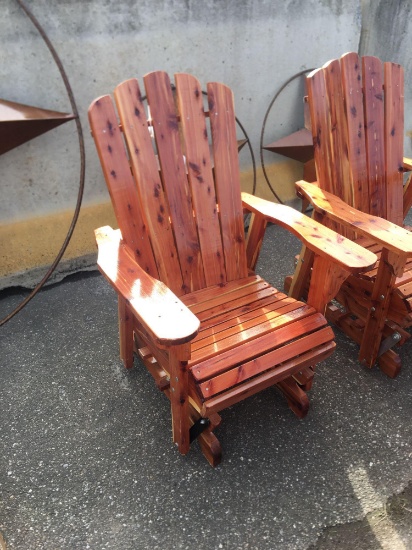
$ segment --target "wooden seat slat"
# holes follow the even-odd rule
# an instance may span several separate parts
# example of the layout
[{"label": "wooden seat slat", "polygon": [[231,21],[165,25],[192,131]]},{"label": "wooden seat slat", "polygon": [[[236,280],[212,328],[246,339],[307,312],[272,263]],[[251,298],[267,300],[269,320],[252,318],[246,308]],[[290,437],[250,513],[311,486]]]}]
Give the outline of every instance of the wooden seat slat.
[{"label": "wooden seat slat", "polygon": [[242,286],[238,289],[234,289],[229,293],[220,293],[218,289],[208,302],[204,302],[190,306],[191,311],[201,318],[201,313],[205,314],[205,318],[209,317],[214,314],[214,312],[220,308],[224,310],[228,307],[230,307],[230,303],[236,303],[240,299],[247,296],[249,301],[258,298],[258,293],[269,288],[270,284],[261,279],[252,285]]},{"label": "wooden seat slat", "polygon": [[304,305],[283,316],[279,316],[273,319],[264,322],[256,326],[252,326],[246,330],[228,331],[233,332],[226,337],[212,342],[207,346],[196,349],[196,343],[193,347],[191,356],[192,360],[196,361],[204,358],[206,354],[211,355],[219,354],[228,349],[247,344],[252,345],[253,340],[264,334],[274,331],[285,325],[289,325],[293,323],[306,315],[310,315],[313,310],[309,306]]},{"label": "wooden seat slat", "polygon": [[[235,301],[231,301],[226,304],[222,304],[208,310],[206,310],[196,315],[201,322],[206,324],[207,322],[214,323],[214,321],[222,315],[230,314],[237,309],[247,307],[257,301],[259,301],[272,294],[271,290],[273,290],[270,286],[255,293],[242,296]],[[284,296],[280,293],[275,293],[277,299],[282,299],[287,296]]]},{"label": "wooden seat slat", "polygon": [[237,307],[224,311],[213,317],[202,320],[199,333],[207,330],[227,321],[232,320],[237,321],[235,320],[241,316],[259,309],[264,308],[277,301],[287,299],[286,295],[277,291],[277,289],[270,287],[259,293],[259,299],[249,301],[245,304],[243,304],[243,299],[236,303]]},{"label": "wooden seat slat", "polygon": [[[252,328],[259,332],[261,328],[272,325],[278,326],[281,317],[288,321],[292,318],[296,310],[300,312],[303,304],[297,303],[293,300],[289,304],[279,300],[278,307],[268,312],[264,312],[259,315],[248,316],[250,318],[239,319],[239,323],[235,324],[232,322],[225,323],[223,327],[219,325],[214,329],[209,330],[207,334],[203,333],[192,341],[192,352],[211,345],[216,346],[222,341],[231,337],[238,336],[243,341],[245,337],[249,333]],[[308,309],[308,314],[312,310]]]},{"label": "wooden seat slat", "polygon": [[248,307],[245,312],[245,307],[237,308],[223,315],[218,316],[208,320],[202,324],[198,334],[192,342],[192,345],[210,336],[215,335],[234,326],[240,325],[242,329],[246,328],[246,323],[251,321],[258,322],[259,319],[268,319],[275,315],[283,314],[288,310],[284,308],[292,308],[296,305],[296,301],[291,298],[286,297],[278,297],[277,293],[265,299],[253,302],[253,306]]},{"label": "wooden seat slat", "polygon": [[280,365],[275,369],[279,369],[279,381],[282,375],[281,364],[305,352],[309,349],[314,348],[332,341],[334,337],[333,333],[329,326],[325,328],[309,335],[303,330],[302,337],[256,358],[246,362],[206,381],[199,384],[199,388],[204,398],[208,399],[225,390],[249,379],[269,369],[273,368],[273,365]]},{"label": "wooden seat slat", "polygon": [[[295,318],[282,319],[282,322],[276,326],[276,331],[273,326],[267,327],[268,331],[257,333],[253,330],[251,335],[252,339],[248,338],[246,333],[243,342],[247,342],[247,345],[241,345],[243,341],[239,338],[227,339],[219,343],[220,350],[215,349],[214,345],[206,349],[204,348],[193,354],[189,364],[192,373],[195,380],[200,381],[210,377],[228,368],[234,364],[238,364],[282,344],[291,340],[305,330],[309,333],[325,326],[326,322],[321,315],[314,313],[307,315],[308,311],[307,307],[303,307],[301,311],[297,311]],[[214,358],[219,354],[218,361]],[[302,316],[299,320],[298,314]]]},{"label": "wooden seat slat", "polygon": [[308,351],[293,359],[282,364],[279,368],[279,370],[275,369],[263,373],[258,377],[238,385],[231,389],[205,401],[202,408],[201,413],[206,416],[214,412],[218,412],[227,407],[236,403],[241,399],[245,399],[266,388],[270,387],[279,380],[282,373],[286,376],[303,368],[312,365],[315,359],[321,358],[323,360],[330,356],[333,352],[336,346],[335,342],[330,342],[316,349]]},{"label": "wooden seat slat", "polygon": [[225,283],[224,285],[214,285],[191,293],[181,297],[186,306],[190,307],[196,304],[208,303],[216,294],[223,295],[231,292],[240,288],[256,284],[263,280],[260,276],[253,274],[253,275],[243,278]]}]

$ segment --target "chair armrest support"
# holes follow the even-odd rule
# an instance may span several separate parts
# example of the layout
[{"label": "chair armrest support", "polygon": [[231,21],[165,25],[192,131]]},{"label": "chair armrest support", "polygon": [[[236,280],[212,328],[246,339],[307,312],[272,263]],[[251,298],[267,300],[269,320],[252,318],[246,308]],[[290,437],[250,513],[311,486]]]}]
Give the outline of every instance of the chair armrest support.
[{"label": "chair armrest support", "polygon": [[122,243],[120,231],[106,226],[100,228],[95,231],[96,240],[98,245],[98,266],[101,272],[115,289],[129,304],[134,314],[160,347],[167,347],[182,344],[188,342],[196,336],[200,323],[197,318],[166,285],[151,276],[138,265],[129,252],[127,246]]},{"label": "chair armrest support", "polygon": [[396,253],[408,256],[412,255],[412,233],[397,225],[382,218],[364,213],[348,205],[343,201],[332,194],[322,190],[315,184],[302,181],[297,181],[296,186],[300,194],[307,198],[311,203],[317,212],[327,216],[329,219],[351,228],[354,231],[367,237],[380,244],[384,247]]},{"label": "chair armrest support", "polygon": [[296,236],[311,250],[316,254],[331,261],[350,273],[357,273],[368,270],[374,266],[377,260],[376,255],[349,240],[305,215],[290,207],[265,200],[246,193],[242,193],[243,207],[254,213],[262,216],[268,221],[279,225],[287,229]]},{"label": "chair armrest support", "polygon": [[410,171],[412,171],[412,159],[410,158],[404,157],[403,160],[403,169],[405,172]]}]

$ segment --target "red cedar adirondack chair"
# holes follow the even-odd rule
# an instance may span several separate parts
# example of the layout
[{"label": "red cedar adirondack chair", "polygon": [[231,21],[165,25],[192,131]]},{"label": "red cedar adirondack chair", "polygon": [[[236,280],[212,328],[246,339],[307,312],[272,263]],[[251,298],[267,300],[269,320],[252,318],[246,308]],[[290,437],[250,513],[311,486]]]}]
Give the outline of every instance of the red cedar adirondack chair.
[{"label": "red cedar adirondack chair", "polygon": [[[299,193],[313,204],[317,219],[377,254],[381,261],[373,270],[347,278],[336,298],[339,304],[329,304],[326,316],[360,345],[359,359],[362,364],[371,367],[377,362],[382,370],[391,377],[396,377],[402,362],[392,346],[403,343],[411,336],[405,329],[412,325],[412,234],[401,226],[412,204],[412,186],[410,181],[404,186],[404,171],[412,169],[411,159],[403,159],[404,122],[403,87],[403,68],[396,63],[383,63],[375,57],[360,57],[355,53],[348,53],[339,60],[333,60],[307,76],[307,86],[318,184],[297,182]],[[303,251],[304,263],[299,262],[289,294],[295,297],[302,297],[310,270],[310,252]]]},{"label": "red cedar adirondack chair", "polygon": [[[187,453],[192,440],[198,438],[202,451],[213,466],[220,462],[221,450],[213,431],[220,421],[219,411],[275,383],[285,395],[292,410],[302,418],[308,410],[306,391],[311,386],[315,364],[332,353],[335,345],[332,332],[321,313],[338,288],[337,281],[375,264],[376,256],[294,210],[244,194],[241,199],[233,98],[230,89],[219,83],[208,83],[207,90],[209,111],[204,110],[201,86],[194,77],[183,73],[175,76],[176,92],[174,96],[167,73],[154,72],[143,77],[151,116],[148,121],[137,79],[128,80],[118,86],[114,94],[120,119],[120,127],[111,96],[103,96],[94,101],[89,110],[89,120],[120,230],[104,227],[96,230],[99,268],[118,293],[121,358],[127,368],[133,367],[133,351],[137,352],[161,389],[171,400],[173,438],[182,454]],[[308,304],[298,302],[273,288],[253,272],[267,221],[287,227],[315,252],[315,262]],[[243,207],[254,213],[246,242],[244,233]]]}]

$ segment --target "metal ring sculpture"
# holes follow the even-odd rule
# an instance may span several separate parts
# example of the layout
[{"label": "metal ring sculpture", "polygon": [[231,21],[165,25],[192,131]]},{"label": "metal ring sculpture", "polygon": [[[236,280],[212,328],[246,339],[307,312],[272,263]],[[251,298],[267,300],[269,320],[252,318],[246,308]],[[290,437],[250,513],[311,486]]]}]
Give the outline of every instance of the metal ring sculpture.
[{"label": "metal ring sculpture", "polygon": [[78,195],[74,213],[71,223],[63,243],[55,259],[41,280],[27,297],[9,314],[0,321],[0,327],[4,324],[20,311],[39,291],[50,277],[60,261],[69,243],[79,216],[80,209],[83,196],[85,176],[85,151],[83,133],[77,108],[72,89],[61,61],[56,51],[46,33],[38,21],[32,13],[21,0],[16,0],[17,3],[29,18],[38,31],[49,50],[58,68],[66,88],[76,123],[78,136],[80,155],[80,171]]}]

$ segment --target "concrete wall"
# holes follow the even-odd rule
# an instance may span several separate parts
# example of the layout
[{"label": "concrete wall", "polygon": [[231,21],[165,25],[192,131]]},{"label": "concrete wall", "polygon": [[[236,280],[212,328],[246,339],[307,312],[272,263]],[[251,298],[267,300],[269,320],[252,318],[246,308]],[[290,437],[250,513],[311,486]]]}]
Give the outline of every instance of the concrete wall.
[{"label": "concrete wall", "polygon": [[[157,69],[170,72],[192,72],[205,84],[209,80],[223,81],[234,89],[238,117],[248,131],[258,161],[260,131],[268,104],[279,87],[295,73],[316,66],[347,51],[357,51],[361,37],[364,49],[373,48],[379,41],[376,34],[386,1],[336,0],[153,0],[58,0],[25,0],[46,31],[62,60],[73,88],[85,132],[87,158],[85,195],[81,216],[61,270],[84,267],[94,262],[93,228],[114,221],[96,153],[88,130],[87,107],[95,97],[112,91],[121,80]],[[2,199],[0,203],[0,286],[32,283],[57,253],[69,225],[76,198],[79,175],[79,158],[75,124],[70,122],[0,157]],[[70,111],[70,105],[58,71],[39,34],[14,0],[3,0],[0,15],[0,34],[2,41],[0,72],[0,98],[61,111]],[[268,121],[265,140],[269,142],[300,128],[303,122],[300,80],[295,80],[281,95]],[[293,194],[292,182],[301,176],[301,164],[265,154],[266,162],[278,161],[270,170],[271,181],[286,199]],[[244,187],[250,190],[250,157],[245,149],[241,157]],[[402,7],[397,12],[406,34],[410,20]],[[259,195],[272,197],[260,176],[258,190]],[[406,44],[399,40],[393,42],[406,59]],[[362,13],[369,33],[362,32]]]},{"label": "concrete wall", "polygon": [[405,74],[405,155],[412,158],[412,50],[411,46],[412,36],[412,2],[408,0],[362,0],[362,26],[359,53],[363,55],[374,55],[385,61],[399,62],[404,68]]}]

